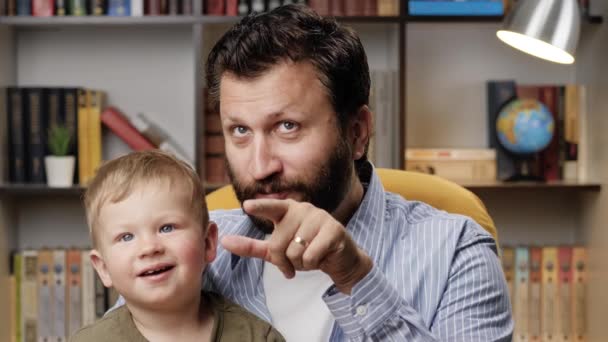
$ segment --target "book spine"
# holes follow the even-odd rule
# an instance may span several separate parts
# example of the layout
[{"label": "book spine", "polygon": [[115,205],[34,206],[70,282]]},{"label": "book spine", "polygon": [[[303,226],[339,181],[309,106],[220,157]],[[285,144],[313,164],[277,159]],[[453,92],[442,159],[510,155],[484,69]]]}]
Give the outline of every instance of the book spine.
[{"label": "book spine", "polygon": [[26,125],[24,111],[24,93],[22,88],[7,88],[7,116],[9,131],[8,130],[9,142],[9,178],[10,182],[23,183],[27,181],[27,172],[26,138],[25,131]]},{"label": "book spine", "polygon": [[32,9],[32,15],[35,16],[42,17],[46,17],[53,16],[54,14],[54,9],[55,7],[54,0],[30,0],[33,2],[31,3]]},{"label": "book spine", "polygon": [[161,7],[161,0],[145,0],[145,6],[144,10],[146,15],[160,15],[162,14]]},{"label": "book spine", "polygon": [[487,96],[489,147],[496,149],[497,177],[500,180],[505,180],[515,175],[516,171],[515,161],[511,158],[509,154],[499,142],[496,130],[496,122],[501,109],[504,105],[516,97],[516,89],[514,81],[490,81],[487,85]]},{"label": "book spine", "polygon": [[346,11],[345,8],[345,2],[348,0],[333,0],[329,1],[329,10],[331,15],[336,17],[345,16]]},{"label": "book spine", "polygon": [[182,0],[181,5],[181,12],[183,15],[187,15],[189,16],[194,14],[193,4],[193,0]]},{"label": "book spine", "polygon": [[171,15],[179,15],[180,13],[180,4],[178,0],[168,0],[168,14]]},{"label": "book spine", "polygon": [[89,256],[90,250],[83,250],[81,253],[82,285],[82,326],[93,324],[96,318],[95,305],[95,277],[94,270]]},{"label": "book spine", "polygon": [[501,262],[503,269],[509,293],[510,300],[512,309],[514,308],[514,302],[515,294],[514,290],[515,276],[515,252],[514,248],[510,247],[503,247],[501,255]]},{"label": "book spine", "polygon": [[38,307],[38,337],[39,341],[50,341],[53,334],[52,331],[53,323],[52,305],[53,301],[52,297],[53,291],[53,282],[51,281],[54,276],[52,275],[53,269],[53,258],[52,251],[47,249],[38,250],[38,296],[39,300]]},{"label": "book spine", "polygon": [[21,280],[22,284],[21,289],[21,325],[22,338],[24,342],[37,342],[38,338],[38,301],[37,278],[38,260],[37,251],[33,250],[25,250],[22,255],[22,276]]},{"label": "book spine", "polygon": [[96,16],[101,16],[107,14],[106,9],[106,0],[92,0],[91,13]]},{"label": "book spine", "polygon": [[546,181],[555,181],[561,179],[559,167],[559,137],[561,133],[561,122],[559,112],[560,110],[558,104],[558,91],[556,86],[542,86],[540,89],[540,96],[539,100],[547,106],[547,108],[553,117],[554,121],[554,130],[552,139],[546,149],[541,152],[542,158],[542,173]]},{"label": "book spine", "polygon": [[571,303],[572,291],[572,269],[571,265],[572,261],[572,246],[562,246],[558,248],[558,291],[559,295],[557,305],[558,318],[557,327],[558,334],[557,339],[559,341],[570,341],[570,337],[572,336],[572,326],[570,316],[572,309]]},{"label": "book spine", "polygon": [[[79,165],[79,128],[78,121],[79,113],[78,90],[77,88],[64,88],[61,92],[62,94],[61,119],[69,130],[72,138],[70,143],[69,154],[75,157],[75,165]],[[79,167],[78,172],[74,172],[74,184],[79,184]]]},{"label": "book spine", "polygon": [[70,15],[75,16],[86,16],[87,14],[86,1],[84,0],[68,0],[70,1],[69,6],[69,11]]},{"label": "book spine", "polygon": [[144,0],[131,0],[130,4],[131,6],[131,16],[136,17],[140,17],[144,15]]},{"label": "book spine", "polygon": [[571,313],[571,317],[573,337],[572,341],[579,342],[587,341],[587,285],[587,252],[585,247],[574,247],[572,253],[572,288],[571,305],[572,309]]},{"label": "book spine", "polygon": [[112,107],[108,107],[101,113],[101,122],[126,143],[135,151],[154,149],[157,147],[154,145],[143,136],[139,132],[117,108]]},{"label": "book spine", "polygon": [[541,301],[542,267],[542,247],[532,247],[529,249],[530,255],[530,297],[528,311],[529,312],[528,319],[528,333],[529,341],[541,341]]},{"label": "book spine", "polygon": [[104,103],[105,96],[103,92],[98,90],[87,90],[88,117],[89,155],[89,170],[91,178],[95,175],[96,171],[101,164],[102,158],[102,141],[101,134],[102,130],[100,117]]},{"label": "book spine", "polygon": [[19,16],[28,16],[32,15],[31,0],[16,0],[16,14]]},{"label": "book spine", "polygon": [[529,250],[525,247],[517,247],[515,251],[515,264],[517,265],[515,269],[515,292],[516,296],[515,300],[514,317],[514,325],[513,341],[520,342],[528,341],[528,337],[529,287]]},{"label": "book spine", "polygon": [[23,338],[22,332],[23,326],[22,301],[23,303],[22,294],[22,290],[23,284],[22,282],[24,273],[23,268],[23,255],[20,253],[15,253],[13,261],[13,272],[15,276],[15,292],[16,306],[14,314],[15,318],[15,341],[22,342]]},{"label": "book spine", "polygon": [[83,89],[78,89],[77,92],[78,108],[77,113],[77,125],[78,163],[78,169],[79,183],[84,186],[90,179],[92,175],[90,168],[90,162],[89,145],[90,145],[88,124],[89,118],[86,91]]},{"label": "book spine", "polygon": [[68,14],[68,11],[67,0],[56,0],[55,3],[55,8],[56,16],[64,16]]},{"label": "book spine", "polygon": [[130,0],[109,0],[108,11],[107,10],[108,16],[131,16],[130,11],[131,7],[129,1]]},{"label": "book spine", "polygon": [[54,271],[54,292],[53,297],[54,301],[53,310],[53,327],[54,341],[60,342],[65,341],[67,337],[66,330],[66,261],[66,255],[65,250],[58,249],[53,251]]},{"label": "book spine", "polygon": [[365,16],[377,16],[377,6],[378,8],[377,0],[362,0],[363,2],[363,13],[361,13]]},{"label": "book spine", "polygon": [[67,251],[66,261],[67,269],[67,289],[68,294],[66,295],[67,305],[67,331],[68,335],[72,335],[75,331],[81,327],[82,323],[81,296],[82,296],[81,261],[81,257],[80,250],[72,249]]},{"label": "book spine", "polygon": [[542,254],[542,261],[543,265],[542,270],[542,286],[541,309],[541,321],[542,341],[551,341],[558,336],[556,323],[559,318],[559,314],[557,311],[558,291],[557,284],[558,279],[557,266],[557,247],[543,247]]},{"label": "book spine", "polygon": [[221,16],[225,14],[224,1],[212,0],[205,0],[205,13],[208,15],[216,15]]},{"label": "book spine", "polygon": [[27,138],[28,160],[28,181],[32,183],[45,183],[46,179],[45,174],[44,161],[46,146],[46,127],[44,127],[47,106],[46,103],[46,93],[44,89],[40,88],[28,88],[26,91],[26,108],[28,128]]}]

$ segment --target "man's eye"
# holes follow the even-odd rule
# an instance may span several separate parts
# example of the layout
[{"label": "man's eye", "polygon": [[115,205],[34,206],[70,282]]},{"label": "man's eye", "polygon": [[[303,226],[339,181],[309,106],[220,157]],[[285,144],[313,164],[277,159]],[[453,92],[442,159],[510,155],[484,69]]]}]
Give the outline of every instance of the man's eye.
[{"label": "man's eye", "polygon": [[168,233],[173,231],[174,230],[174,226],[172,224],[169,224],[165,225],[160,228],[160,232],[163,233]]},{"label": "man's eye", "polygon": [[134,238],[133,234],[129,233],[125,233],[127,234],[123,234],[120,238],[120,242],[121,241],[127,242],[130,241]]},{"label": "man's eye", "polygon": [[284,121],[280,123],[279,129],[284,132],[292,132],[298,128],[298,124],[295,123],[291,121]]},{"label": "man's eye", "polygon": [[236,126],[234,127],[233,127],[232,131],[235,136],[242,136],[246,135],[248,131],[246,127],[242,126]]}]

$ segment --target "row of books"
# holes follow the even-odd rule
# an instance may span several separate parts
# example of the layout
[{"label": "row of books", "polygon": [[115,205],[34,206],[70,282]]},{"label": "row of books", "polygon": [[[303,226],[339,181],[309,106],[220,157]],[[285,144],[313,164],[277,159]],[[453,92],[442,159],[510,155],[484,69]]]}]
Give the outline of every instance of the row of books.
[{"label": "row of books", "polygon": [[225,147],[220,116],[216,109],[211,106],[208,97],[208,89],[204,88],[202,95],[203,100],[202,113],[204,127],[197,131],[205,133],[198,137],[199,153],[201,154],[198,159],[200,164],[198,169],[203,173],[202,177],[207,184],[218,186],[228,183],[229,179],[225,159]]},{"label": "row of books", "polygon": [[307,4],[320,15],[327,16],[399,16],[399,0],[206,0],[205,3],[204,13],[208,15],[225,15],[229,16],[244,15],[254,12],[258,13],[268,11],[283,5],[290,4]]},{"label": "row of books", "polygon": [[89,250],[75,249],[45,249],[35,250],[31,249],[17,252],[12,255],[11,272],[9,280],[10,302],[10,335],[13,341],[20,342],[49,341],[67,341],[67,337],[83,326],[89,324],[102,317],[118,298],[116,292],[105,288],[93,268],[89,256]]},{"label": "row of books", "polygon": [[47,88],[37,87],[33,88],[15,87],[6,88],[7,99],[6,108],[8,133],[9,159],[9,182],[16,183],[46,183],[46,177],[44,163],[44,157],[50,154],[47,142],[48,129],[57,125],[67,126],[72,136],[68,154],[76,157],[77,172],[75,172],[75,183],[88,181],[101,161],[101,132],[100,117],[105,96],[103,91],[80,88]]},{"label": "row of books", "polygon": [[193,15],[193,0],[0,0],[0,15],[13,16],[35,16],[39,17],[62,16],[86,16],[90,15],[99,16],[129,16],[158,15]]},{"label": "row of books", "polygon": [[72,134],[72,139],[68,154],[76,157],[76,166],[74,183],[84,185],[93,177],[102,160],[102,127],[106,127],[120,138],[133,150],[160,149],[173,154],[192,165],[186,153],[165,130],[141,112],[130,118],[114,107],[106,106],[106,95],[104,91],[81,88],[11,87],[6,89],[7,96],[6,107],[9,151],[8,166],[10,183],[47,183],[44,165],[44,157],[50,153],[47,142],[47,131],[55,125],[66,125]]},{"label": "row of books", "polygon": [[545,105],[553,117],[554,125],[554,132],[550,143],[547,148],[525,159],[529,160],[529,174],[534,178],[546,181],[567,180],[585,180],[587,176],[586,155],[586,89],[584,85],[570,84],[563,85],[549,84],[518,84],[513,80],[502,80],[500,81],[488,81],[487,86],[487,103],[488,117],[489,147],[496,149],[498,180],[506,180],[512,178],[514,174],[518,173],[522,158],[507,151],[500,143],[497,135],[496,126],[497,118],[503,108],[514,99],[534,99]]},{"label": "row of books", "polygon": [[[408,0],[408,6],[409,14],[415,16],[501,16],[509,13],[518,1],[526,1],[524,0]],[[585,15],[589,14],[589,0],[578,0],[579,5],[581,12]]]},{"label": "row of books", "polygon": [[585,247],[575,246],[544,247],[530,246],[504,247],[501,256],[503,268],[510,293],[515,326],[513,341],[585,341],[587,337],[586,320],[587,282],[588,275],[587,266],[587,251]]}]

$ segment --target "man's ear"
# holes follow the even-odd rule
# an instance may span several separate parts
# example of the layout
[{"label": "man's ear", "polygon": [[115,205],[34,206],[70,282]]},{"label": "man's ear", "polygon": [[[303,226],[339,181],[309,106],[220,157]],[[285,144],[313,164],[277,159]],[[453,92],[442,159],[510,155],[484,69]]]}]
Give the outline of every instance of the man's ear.
[{"label": "man's ear", "polygon": [[204,257],[206,263],[210,263],[215,260],[217,253],[218,229],[217,225],[214,221],[210,221],[207,227],[206,233],[204,241],[205,245],[204,246]]},{"label": "man's ear", "polygon": [[352,156],[354,160],[359,160],[365,153],[366,148],[373,132],[373,120],[371,111],[367,105],[363,105],[358,110],[356,116],[349,126],[352,148]]},{"label": "man's ear", "polygon": [[105,287],[112,287],[112,282],[101,253],[98,250],[94,249],[90,253],[90,257],[92,264],[100,278]]}]

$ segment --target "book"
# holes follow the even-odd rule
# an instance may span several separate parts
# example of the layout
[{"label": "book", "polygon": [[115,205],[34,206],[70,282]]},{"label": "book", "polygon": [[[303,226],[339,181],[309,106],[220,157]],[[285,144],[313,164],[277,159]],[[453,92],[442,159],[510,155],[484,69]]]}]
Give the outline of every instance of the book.
[{"label": "book", "polygon": [[21,331],[23,342],[36,342],[38,339],[38,291],[37,286],[38,252],[35,250],[26,250],[22,252],[21,297]]},{"label": "book", "polygon": [[530,247],[529,252],[530,260],[529,293],[530,291],[528,309],[528,339],[530,342],[541,341],[541,318],[542,274],[542,247]]},{"label": "book", "polygon": [[447,148],[443,149],[406,149],[405,160],[406,158],[406,170],[432,174],[457,182],[492,181],[496,179],[496,151],[493,149],[454,149]]},{"label": "book", "polygon": [[163,13],[162,11],[161,0],[144,0],[144,11],[145,15],[162,15]]},{"label": "book", "polygon": [[205,0],[205,13],[208,15],[216,15],[221,16],[225,14],[225,6],[224,8],[225,2],[222,0]]},{"label": "book", "polygon": [[130,16],[131,14],[130,12],[131,8],[129,0],[109,0],[107,12],[108,17],[109,16]]},{"label": "book", "polygon": [[67,295],[66,294],[67,305],[66,303],[67,312],[67,334],[71,335],[82,326],[82,307],[81,302],[82,298],[81,259],[80,249],[71,249],[66,252]]},{"label": "book", "polygon": [[573,282],[571,301],[571,317],[573,337],[572,341],[583,342],[587,340],[587,276],[587,252],[585,247],[574,247],[572,251],[572,284]]},{"label": "book", "polygon": [[560,246],[558,249],[558,279],[557,283],[558,289],[558,300],[557,305],[558,319],[556,323],[557,336],[557,340],[566,342],[571,341],[572,333],[572,324],[570,316],[572,311],[571,299],[572,295],[572,246]]},{"label": "book", "polygon": [[400,1],[398,0],[377,0],[377,15],[380,16],[399,16],[400,12],[400,6],[399,8]]},{"label": "book", "polygon": [[19,16],[29,16],[32,14],[31,1],[32,0],[15,0],[16,2],[16,14]]},{"label": "book", "polygon": [[55,0],[55,15],[58,16],[64,16],[68,14],[68,8],[67,1],[69,0]]},{"label": "book", "polygon": [[518,341],[522,342],[528,340],[528,336],[529,290],[529,251],[527,247],[517,247],[515,251],[515,283],[514,287],[515,297],[515,306],[513,314],[514,326],[513,341]]},{"label": "book", "polygon": [[557,311],[557,303],[559,299],[558,287],[557,286],[558,276],[557,247],[544,247],[542,250],[542,283],[541,306],[541,332],[543,341],[550,341],[558,337],[557,327],[556,323],[559,318],[559,314]]},{"label": "book", "polygon": [[487,93],[488,132],[488,146],[496,150],[497,170],[497,179],[502,180],[507,180],[517,173],[516,165],[514,160],[506,149],[501,144],[498,139],[496,128],[496,122],[502,108],[517,96],[515,82],[511,80],[505,80],[503,81],[488,81],[486,85]]},{"label": "book", "polygon": [[144,15],[144,0],[131,0],[130,3],[131,8],[130,9],[131,16],[136,17],[140,17]]},{"label": "book", "polygon": [[27,166],[26,133],[26,125],[24,109],[24,93],[22,88],[7,88],[7,99],[6,103],[7,109],[7,119],[9,146],[9,182],[26,183],[28,176]]},{"label": "book", "polygon": [[107,107],[101,114],[100,118],[102,123],[134,150],[137,151],[154,149],[157,147],[148,140],[131,124],[129,119],[118,109],[115,107]]},{"label": "book", "polygon": [[68,0],[69,2],[69,14],[73,16],[85,16],[88,14],[87,9],[86,0]]},{"label": "book", "polygon": [[54,292],[53,287],[53,263],[54,263],[52,251],[49,249],[43,249],[38,251],[38,302],[38,337],[40,341],[50,341],[52,337],[53,319],[52,305],[53,303],[52,296]]},{"label": "book", "polygon": [[46,89],[42,88],[25,88],[26,95],[25,108],[25,113],[27,125],[26,142],[28,159],[27,157],[28,182],[33,183],[45,183],[46,179],[44,163],[44,159],[46,152],[46,144],[47,138],[45,123],[47,104]]},{"label": "book", "polygon": [[54,16],[55,8],[55,0],[31,0],[32,16],[43,17],[47,17]]},{"label": "book", "polygon": [[102,161],[102,130],[100,117],[104,107],[105,97],[105,92],[98,90],[87,90],[86,92],[88,112],[89,117],[87,123],[89,143],[88,145],[89,161],[88,170],[89,168],[89,174],[91,178],[94,176]]},{"label": "book", "polygon": [[502,16],[504,13],[504,9],[502,0],[428,0],[410,0],[408,3],[410,15],[419,16]]},{"label": "book", "polygon": [[[60,118],[69,130],[71,134],[72,139],[68,153],[75,157],[75,164],[79,166],[79,135],[78,114],[79,110],[78,93],[78,88],[62,88],[61,92],[63,96],[60,115]],[[74,184],[79,184],[79,172],[74,172]]]},{"label": "book", "polygon": [[15,336],[15,341],[21,342],[23,338],[22,333],[23,329],[22,318],[23,317],[22,310],[22,304],[23,306],[22,297],[22,280],[24,275],[23,266],[23,258],[21,253],[13,253],[13,273],[15,277],[15,307],[14,316],[15,320],[14,324]]},{"label": "book", "polygon": [[53,252],[53,290],[54,290],[52,298],[53,302],[51,306],[53,310],[53,336],[52,341],[63,342],[67,341],[66,326],[66,252],[62,249],[55,249]]},{"label": "book", "polygon": [[78,161],[78,171],[79,183],[84,186],[92,177],[90,150],[89,123],[89,110],[87,100],[86,90],[82,89],[77,89],[77,96],[78,105],[77,114],[77,127]]},{"label": "book", "polygon": [[[106,0],[91,0],[91,11],[90,11],[92,15],[99,16],[108,14],[106,10],[108,5]],[[130,1],[128,0],[123,0],[128,3]]]},{"label": "book", "polygon": [[81,253],[82,285],[82,299],[81,303],[82,307],[82,326],[92,324],[96,320],[95,299],[95,272],[89,256],[90,250],[82,250]]}]

